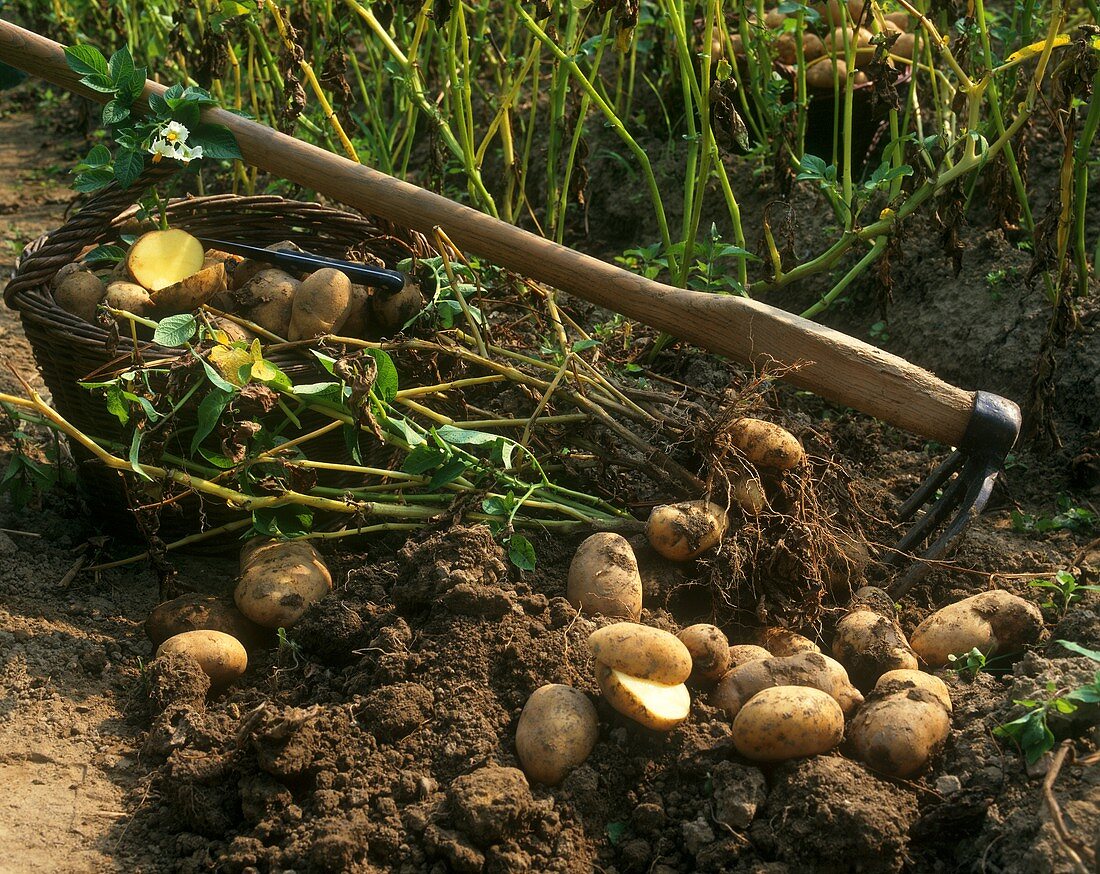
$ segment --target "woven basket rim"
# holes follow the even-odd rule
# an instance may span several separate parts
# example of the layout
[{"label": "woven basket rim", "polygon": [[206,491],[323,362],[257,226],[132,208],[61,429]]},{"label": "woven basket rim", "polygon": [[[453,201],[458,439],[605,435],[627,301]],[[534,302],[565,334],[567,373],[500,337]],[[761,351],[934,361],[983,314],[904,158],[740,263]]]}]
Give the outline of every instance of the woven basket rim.
[{"label": "woven basket rim", "polygon": [[[37,321],[58,342],[96,347],[104,354],[111,336],[106,329],[65,311],[55,301],[48,285],[58,270],[90,246],[115,239],[118,228],[136,215],[140,207],[134,202],[143,190],[137,186],[127,192],[110,192],[98,205],[95,199],[62,226],[36,238],[24,248],[3,296],[6,306],[19,312],[21,318]],[[350,210],[268,194],[251,195],[219,194],[173,198],[164,207],[174,226],[186,228],[202,222],[202,218],[222,214],[231,207],[245,224],[249,213],[264,220],[252,234],[271,237],[267,244],[285,239],[326,240],[330,249],[377,244],[383,241],[390,250],[399,248],[413,256],[429,254],[430,248],[425,238],[420,234]],[[179,352],[148,341],[138,341],[142,354],[173,355]],[[134,350],[133,339],[123,333],[119,336],[116,355],[128,357]],[[279,211],[287,213],[287,224],[270,221]]]}]

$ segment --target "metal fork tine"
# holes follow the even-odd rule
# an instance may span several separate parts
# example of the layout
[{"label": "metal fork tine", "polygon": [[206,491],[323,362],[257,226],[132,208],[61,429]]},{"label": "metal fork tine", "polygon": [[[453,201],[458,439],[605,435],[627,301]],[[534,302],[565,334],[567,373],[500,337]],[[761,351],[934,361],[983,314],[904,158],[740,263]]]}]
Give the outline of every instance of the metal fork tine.
[{"label": "metal fork tine", "polygon": [[[932,541],[918,561],[886,587],[893,598],[899,598],[928,573],[931,561],[941,558],[964,531],[968,523],[981,512],[990,497],[996,477],[1019,433],[1021,420],[1019,408],[1011,401],[986,392],[976,392],[970,422],[959,446],[932,473],[900,508],[899,518],[907,522],[943,487],[943,493],[910,528],[893,549],[887,564],[898,565],[910,557],[915,546],[928,540]],[[942,533],[935,537],[935,531],[957,510]]]},{"label": "metal fork tine", "polygon": [[903,505],[898,512],[899,521],[904,522],[909,521],[918,509],[923,506],[942,484],[965,463],[966,453],[960,449],[956,449],[933,471]]},{"label": "metal fork tine", "polygon": [[909,552],[913,547],[926,539],[961,502],[965,493],[965,484],[963,475],[954,479],[943,493],[910,528],[894,548],[899,553]]},{"label": "metal fork tine", "polygon": [[[956,538],[960,536],[966,527],[982,510],[988,501],[993,489],[997,474],[997,466],[983,465],[975,459],[974,467],[984,466],[984,475],[968,478],[972,471],[965,471],[956,482],[968,482],[969,486],[960,503],[960,509],[944,531],[921,556],[923,560],[915,563],[899,578],[888,587],[892,597],[899,598],[930,572],[931,568],[928,562],[937,560],[945,554]],[[899,541],[898,550],[904,549]]]}]

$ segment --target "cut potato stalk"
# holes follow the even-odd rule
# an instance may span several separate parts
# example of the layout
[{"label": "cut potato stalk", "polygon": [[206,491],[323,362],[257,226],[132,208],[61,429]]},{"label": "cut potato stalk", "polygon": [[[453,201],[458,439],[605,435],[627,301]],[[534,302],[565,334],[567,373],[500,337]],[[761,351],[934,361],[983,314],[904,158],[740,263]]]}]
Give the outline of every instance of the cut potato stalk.
[{"label": "cut potato stalk", "polygon": [[197,238],[179,228],[146,233],[133,244],[126,260],[126,266],[132,278],[149,291],[155,292],[173,285],[201,270],[205,260],[205,253],[202,245]]},{"label": "cut potato stalk", "polygon": [[631,676],[599,663],[596,667],[596,679],[609,704],[619,712],[646,727],[660,731],[671,730],[686,719],[690,711],[690,694],[685,684],[667,685]]}]

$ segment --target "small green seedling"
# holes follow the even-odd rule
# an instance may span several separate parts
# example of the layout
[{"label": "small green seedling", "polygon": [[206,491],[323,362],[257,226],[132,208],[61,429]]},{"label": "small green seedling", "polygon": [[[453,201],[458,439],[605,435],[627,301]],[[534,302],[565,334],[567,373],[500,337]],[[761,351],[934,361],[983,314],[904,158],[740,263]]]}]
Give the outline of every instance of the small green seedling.
[{"label": "small green seedling", "polygon": [[961,675],[968,673],[972,677],[985,670],[988,663],[987,656],[974,646],[969,652],[957,655],[953,654],[947,657],[952,666],[950,669]]},{"label": "small green seedling", "polygon": [[[1067,613],[1071,605],[1083,599],[1085,592],[1100,592],[1100,585],[1083,585],[1078,583],[1076,577],[1067,571],[1061,570],[1055,574],[1054,579],[1040,579],[1029,582],[1030,587],[1051,589],[1051,597],[1040,606],[1051,608],[1058,608],[1063,616]],[[1054,597],[1059,597],[1060,603],[1055,603]]]},{"label": "small green seedling", "polygon": [[[1013,740],[1023,753],[1028,764],[1033,764],[1054,747],[1056,738],[1049,724],[1051,718],[1068,716],[1078,711],[1082,706],[1093,707],[1100,703],[1100,669],[1090,683],[1072,690],[1058,690],[1053,681],[1047,684],[1048,697],[1044,700],[1036,699],[1020,699],[1013,702],[1028,709],[1023,715],[993,729],[994,735]],[[1071,641],[1060,640],[1056,642],[1066,649],[1100,663],[1100,651],[1091,650]]]},{"label": "small green seedling", "polygon": [[1021,533],[1045,533],[1062,530],[1069,530],[1077,532],[1087,532],[1100,525],[1100,516],[1089,508],[1073,505],[1069,498],[1063,495],[1057,499],[1058,513],[1051,517],[1039,516],[1013,511],[1011,517],[1014,530]]}]

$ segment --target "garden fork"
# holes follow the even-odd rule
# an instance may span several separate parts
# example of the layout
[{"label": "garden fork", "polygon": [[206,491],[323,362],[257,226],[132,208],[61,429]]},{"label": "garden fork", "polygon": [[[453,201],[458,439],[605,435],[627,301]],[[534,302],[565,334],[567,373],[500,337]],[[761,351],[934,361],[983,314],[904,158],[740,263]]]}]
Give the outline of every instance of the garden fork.
[{"label": "garden fork", "polygon": [[[1015,403],[987,392],[968,392],[944,382],[923,369],[850,336],[748,298],[681,289],[659,283],[562,246],[487,215],[224,110],[210,109],[203,113],[204,121],[225,125],[234,134],[246,162],[361,210],[429,235],[440,227],[455,244],[505,267],[750,366],[784,367],[788,382],[942,444],[957,447],[899,511],[903,522],[915,521],[890,554],[894,567],[917,558],[888,588],[898,598],[925,574],[930,560],[940,559],[987,502],[996,476],[1020,430],[1020,413]],[[108,96],[85,87],[67,65],[61,45],[0,19],[0,60],[102,103]],[[148,81],[142,97],[164,92],[164,86]],[[912,554],[927,543],[920,557]]]}]

